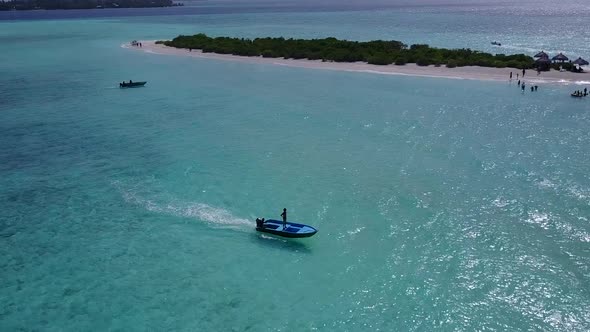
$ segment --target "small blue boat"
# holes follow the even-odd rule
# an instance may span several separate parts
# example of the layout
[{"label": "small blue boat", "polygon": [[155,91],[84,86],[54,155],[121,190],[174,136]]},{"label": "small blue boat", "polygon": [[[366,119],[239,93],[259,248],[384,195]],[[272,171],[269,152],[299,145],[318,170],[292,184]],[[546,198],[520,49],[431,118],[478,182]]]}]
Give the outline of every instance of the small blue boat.
[{"label": "small blue boat", "polygon": [[292,238],[301,238],[310,237],[316,234],[317,230],[310,226],[302,224],[287,222],[285,228],[283,228],[283,222],[278,220],[274,220],[270,219],[263,222],[265,223],[257,224],[256,231],[263,232],[285,237]]}]

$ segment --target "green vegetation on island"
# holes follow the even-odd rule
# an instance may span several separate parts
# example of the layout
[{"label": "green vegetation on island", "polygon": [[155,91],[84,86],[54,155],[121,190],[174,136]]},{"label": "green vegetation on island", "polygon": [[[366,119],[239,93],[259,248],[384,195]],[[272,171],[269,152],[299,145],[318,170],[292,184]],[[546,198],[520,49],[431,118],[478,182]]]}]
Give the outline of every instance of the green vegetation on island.
[{"label": "green vegetation on island", "polygon": [[6,0],[0,0],[0,10],[26,10],[45,9],[49,10],[60,9],[84,9],[107,8],[136,8],[159,7],[163,7],[182,6],[182,3],[175,3],[171,0],[87,0]]},{"label": "green vegetation on island", "polygon": [[159,41],[155,43],[177,48],[201,50],[206,53],[230,54],[244,56],[259,56],[271,58],[302,59],[343,62],[366,62],[370,64],[379,65],[415,63],[420,66],[437,65],[445,65],[450,68],[464,66],[527,68],[532,68],[534,64],[534,58],[523,54],[510,55],[498,54],[494,55],[469,49],[449,49],[435,48],[422,44],[413,45],[409,46],[399,41],[384,41],[380,40],[365,42],[339,40],[335,38],[313,39],[258,38],[253,39],[221,37],[213,38],[200,33],[192,36],[181,35],[170,41]]}]

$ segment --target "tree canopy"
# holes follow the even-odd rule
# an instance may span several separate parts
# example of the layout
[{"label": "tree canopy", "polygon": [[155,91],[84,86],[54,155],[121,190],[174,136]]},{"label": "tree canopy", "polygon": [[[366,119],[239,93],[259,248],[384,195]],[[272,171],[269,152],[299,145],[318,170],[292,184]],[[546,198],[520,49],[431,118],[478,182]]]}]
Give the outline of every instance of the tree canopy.
[{"label": "tree canopy", "polygon": [[467,66],[472,65],[477,66],[502,68],[506,67],[519,68],[531,68],[535,62],[532,57],[522,54],[511,55],[493,54],[465,49],[450,49],[436,48],[423,44],[417,44],[409,46],[399,41],[389,41],[377,40],[365,42],[341,40],[334,38],[313,39],[259,38],[252,39],[221,37],[213,38],[201,33],[190,36],[181,35],[169,41],[161,41],[157,42],[171,47],[189,49],[199,49],[206,53],[230,54],[244,56],[259,56],[272,58],[303,59],[343,62],[355,62],[360,61],[378,65],[414,63],[421,66],[434,65],[444,65],[448,67]]},{"label": "tree canopy", "polygon": [[7,0],[0,0],[0,10],[21,10],[44,9],[82,9],[105,8],[131,8],[154,7],[166,7],[182,5],[174,3],[172,0],[117,0],[113,1],[101,0]]}]

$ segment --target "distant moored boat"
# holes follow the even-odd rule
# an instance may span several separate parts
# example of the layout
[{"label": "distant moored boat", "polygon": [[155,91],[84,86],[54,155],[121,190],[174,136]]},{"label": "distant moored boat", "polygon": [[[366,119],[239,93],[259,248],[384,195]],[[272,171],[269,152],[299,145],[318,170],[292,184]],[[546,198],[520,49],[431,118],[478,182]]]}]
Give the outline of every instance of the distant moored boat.
[{"label": "distant moored boat", "polygon": [[119,83],[121,89],[122,88],[139,87],[144,86],[147,82],[148,81],[134,82],[131,81],[127,82],[123,82]]}]

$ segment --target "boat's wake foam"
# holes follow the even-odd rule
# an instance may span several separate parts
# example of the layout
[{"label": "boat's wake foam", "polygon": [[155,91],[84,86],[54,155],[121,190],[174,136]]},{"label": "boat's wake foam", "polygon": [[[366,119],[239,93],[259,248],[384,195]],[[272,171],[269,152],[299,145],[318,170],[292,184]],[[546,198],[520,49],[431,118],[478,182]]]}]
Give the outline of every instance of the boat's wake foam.
[{"label": "boat's wake foam", "polygon": [[161,198],[166,195],[154,195],[150,199],[137,188],[124,188],[120,182],[114,182],[113,184],[121,193],[125,201],[129,203],[143,208],[149,211],[157,213],[198,220],[204,222],[213,227],[217,227],[226,228],[243,231],[250,230],[253,226],[253,221],[235,216],[230,212],[224,209],[211,206],[203,203],[186,201],[170,198]]}]

